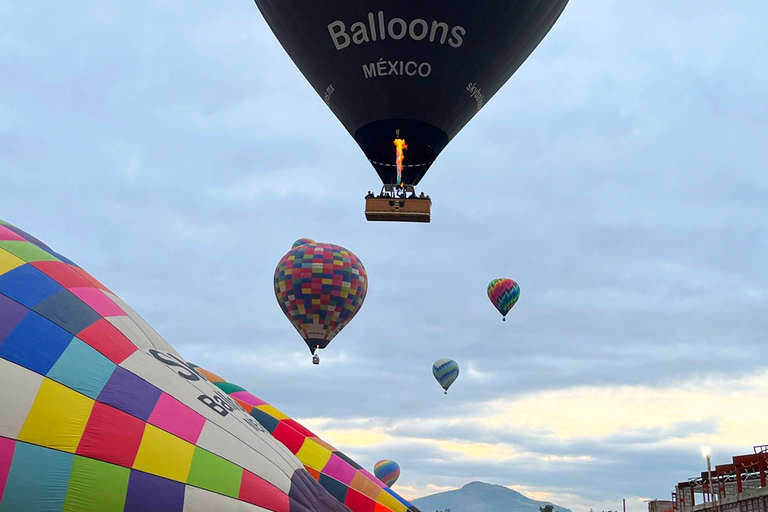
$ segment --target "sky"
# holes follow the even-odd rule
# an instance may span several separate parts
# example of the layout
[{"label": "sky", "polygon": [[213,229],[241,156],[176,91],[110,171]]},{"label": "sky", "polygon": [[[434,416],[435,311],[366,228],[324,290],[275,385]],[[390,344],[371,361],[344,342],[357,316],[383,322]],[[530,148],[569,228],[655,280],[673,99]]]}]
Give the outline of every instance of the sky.
[{"label": "sky", "polygon": [[[619,509],[623,497],[630,512],[645,511],[644,499],[668,499],[675,484],[707,469],[699,447],[711,444],[715,465],[767,442],[764,426],[768,421],[768,273],[765,264],[768,247],[768,124],[767,3],[763,1],[572,1],[540,47],[443,152],[419,186],[434,199],[431,224],[365,222],[363,196],[380,182],[359,148],[288,58],[252,2],[111,1],[36,2],[5,0],[0,5],[0,217],[36,236],[83,267],[123,298],[187,359],[235,382],[289,414],[369,469],[381,458],[396,459],[403,471],[394,489],[409,499],[459,487],[474,480],[503,485],[580,512]],[[273,298],[272,277],[277,262],[301,236],[342,245],[357,254],[369,273],[369,293],[360,312],[323,353],[318,367]],[[503,275],[520,283],[521,298],[504,323],[486,297],[486,283]],[[432,361],[446,356],[458,361],[462,372],[446,397],[431,375]]]}]

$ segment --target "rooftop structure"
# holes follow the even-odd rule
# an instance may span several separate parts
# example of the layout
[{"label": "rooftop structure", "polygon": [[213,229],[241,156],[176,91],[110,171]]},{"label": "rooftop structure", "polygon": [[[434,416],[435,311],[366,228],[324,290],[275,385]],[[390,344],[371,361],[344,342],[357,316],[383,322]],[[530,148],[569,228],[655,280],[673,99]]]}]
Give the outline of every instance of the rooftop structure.
[{"label": "rooftop structure", "polygon": [[731,463],[715,466],[710,473],[704,472],[699,476],[677,484],[672,495],[674,512],[704,512],[710,509],[714,512],[768,512],[768,445],[759,445],[754,447],[754,453],[734,456]]}]

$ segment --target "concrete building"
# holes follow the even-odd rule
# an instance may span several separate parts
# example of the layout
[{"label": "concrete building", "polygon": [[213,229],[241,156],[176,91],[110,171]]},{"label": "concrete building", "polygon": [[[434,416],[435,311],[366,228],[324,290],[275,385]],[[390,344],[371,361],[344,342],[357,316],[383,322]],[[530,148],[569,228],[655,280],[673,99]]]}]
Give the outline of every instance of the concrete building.
[{"label": "concrete building", "polygon": [[754,446],[754,453],[745,455],[733,456],[731,464],[717,465],[711,470],[711,482],[708,472],[704,472],[699,476],[677,484],[672,495],[674,512],[764,512],[768,512],[768,445]]}]

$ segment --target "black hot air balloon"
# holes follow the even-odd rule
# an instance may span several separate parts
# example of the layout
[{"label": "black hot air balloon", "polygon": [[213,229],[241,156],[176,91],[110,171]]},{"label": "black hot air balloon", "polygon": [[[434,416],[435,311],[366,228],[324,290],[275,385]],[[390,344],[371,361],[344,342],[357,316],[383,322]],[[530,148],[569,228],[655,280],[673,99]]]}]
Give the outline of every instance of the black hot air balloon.
[{"label": "black hot air balloon", "polygon": [[[419,182],[442,150],[514,73],[542,40],[565,8],[566,0],[328,0],[254,0],[282,45],[300,70],[359,145],[385,185],[406,185],[408,190]],[[395,139],[404,139],[407,145],[399,178]]]}]

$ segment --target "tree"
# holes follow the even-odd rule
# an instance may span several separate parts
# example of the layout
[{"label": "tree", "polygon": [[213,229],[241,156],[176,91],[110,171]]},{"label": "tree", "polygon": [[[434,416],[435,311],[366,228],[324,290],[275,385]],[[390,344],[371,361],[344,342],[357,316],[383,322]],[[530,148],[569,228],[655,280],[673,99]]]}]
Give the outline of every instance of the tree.
[{"label": "tree", "polygon": [[554,507],[552,504],[548,504],[543,507],[539,507],[540,512],[554,512]]}]

